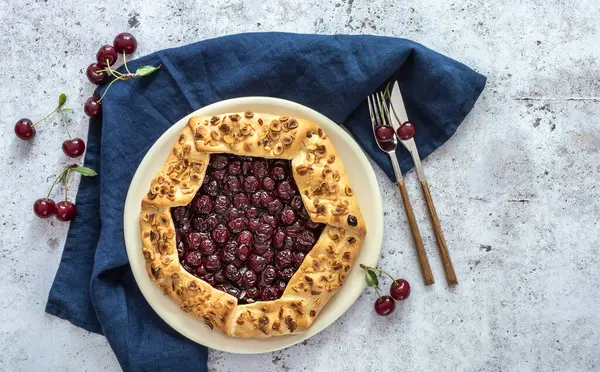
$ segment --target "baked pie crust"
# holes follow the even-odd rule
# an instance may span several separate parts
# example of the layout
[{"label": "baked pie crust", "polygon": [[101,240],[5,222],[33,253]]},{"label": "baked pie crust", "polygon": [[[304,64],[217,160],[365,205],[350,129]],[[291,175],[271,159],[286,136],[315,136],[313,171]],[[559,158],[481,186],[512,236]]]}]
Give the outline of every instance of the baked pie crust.
[{"label": "baked pie crust", "polygon": [[[142,201],[140,224],[144,256],[149,277],[186,312],[204,321],[207,326],[234,337],[265,337],[302,333],[309,327],[329,300],[341,286],[361,248],[366,234],[366,226],[343,165],[332,143],[323,130],[314,123],[299,119],[249,112],[241,112],[209,117],[192,117],[185,126],[162,168],[152,181],[149,191]],[[239,305],[236,297],[214,288],[206,282],[190,274],[180,265],[176,244],[176,234],[170,208],[189,204],[201,187],[211,153],[225,153],[246,156],[291,160],[291,171],[311,220],[326,225],[318,240],[290,280],[280,299]]]}]

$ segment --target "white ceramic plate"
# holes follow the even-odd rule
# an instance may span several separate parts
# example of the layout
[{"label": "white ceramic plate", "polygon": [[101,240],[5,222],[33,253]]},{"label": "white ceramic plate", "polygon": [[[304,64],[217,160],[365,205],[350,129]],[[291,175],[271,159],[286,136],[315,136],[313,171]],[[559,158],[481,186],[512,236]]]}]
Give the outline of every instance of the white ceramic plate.
[{"label": "white ceramic plate", "polygon": [[[340,127],[323,115],[309,108],[287,100],[265,97],[247,97],[223,101],[207,106],[181,119],[163,134],[150,149],[140,164],[132,180],[126,199],[124,213],[124,236],[130,265],[140,290],[156,313],[173,328],[191,340],[214,349],[235,353],[252,354],[274,351],[294,345],[320,332],[344,314],[363,292],[365,286],[362,270],[358,267],[358,263],[375,266],[379,258],[383,234],[383,216],[380,193],[374,172],[363,152],[353,139]],[[142,198],[146,194],[152,179],[160,169],[183,128],[191,116],[203,116],[242,111],[250,111],[295,117],[311,121],[319,125],[328,134],[344,164],[367,225],[367,236],[359,256],[346,281],[338,292],[328,303],[308,330],[302,334],[261,339],[244,339],[229,337],[216,331],[212,331],[201,321],[184,312],[169,298],[163,295],[160,289],[148,278],[142,253],[140,230],[138,221]]]}]

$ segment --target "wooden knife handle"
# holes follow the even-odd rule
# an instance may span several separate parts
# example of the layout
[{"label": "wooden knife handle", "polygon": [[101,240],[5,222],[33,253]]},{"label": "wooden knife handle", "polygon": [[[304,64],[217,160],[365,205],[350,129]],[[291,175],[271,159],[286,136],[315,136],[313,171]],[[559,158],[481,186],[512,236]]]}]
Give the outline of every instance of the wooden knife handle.
[{"label": "wooden knife handle", "polygon": [[406,214],[409,224],[420,266],[425,285],[431,285],[435,282],[427,256],[419,230],[412,207],[409,199],[407,190],[403,179],[399,179],[398,184],[401,194]]},{"label": "wooden knife handle", "polygon": [[425,197],[431,220],[434,230],[438,246],[448,285],[453,286],[458,284],[456,275],[449,253],[440,223],[426,179],[419,182],[421,182],[423,193]]}]

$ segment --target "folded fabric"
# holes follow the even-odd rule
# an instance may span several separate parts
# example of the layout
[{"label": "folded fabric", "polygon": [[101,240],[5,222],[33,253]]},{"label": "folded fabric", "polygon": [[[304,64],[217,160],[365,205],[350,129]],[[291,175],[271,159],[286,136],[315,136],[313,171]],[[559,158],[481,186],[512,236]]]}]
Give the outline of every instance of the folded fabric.
[{"label": "folded fabric", "polygon": [[[131,70],[143,65],[163,65],[159,71],[147,77],[114,84],[102,103],[102,120],[90,120],[85,164],[100,173],[94,178],[83,178],[77,196],[78,216],[71,224],[60,265],[50,292],[46,311],[87,330],[105,335],[124,370],[139,371],[187,370],[206,371],[207,349],[186,339],[163,322],[149,306],[139,291],[129,267],[123,237],[123,215],[124,203],[131,180],[143,156],[164,131],[188,113],[220,100],[245,96],[271,96],[295,101],[319,111],[337,123],[343,123],[366,152],[392,178],[393,174],[389,159],[374,144],[365,98],[390,79],[398,79],[403,89],[408,114],[418,129],[416,141],[422,156],[427,156],[451,136],[475,103],[485,84],[485,77],[462,64],[411,41],[392,37],[338,35],[327,36],[280,33],[254,33],[228,36],[204,41],[178,48],[160,51],[127,63]],[[399,151],[399,161],[404,172],[413,166],[407,152]]]}]

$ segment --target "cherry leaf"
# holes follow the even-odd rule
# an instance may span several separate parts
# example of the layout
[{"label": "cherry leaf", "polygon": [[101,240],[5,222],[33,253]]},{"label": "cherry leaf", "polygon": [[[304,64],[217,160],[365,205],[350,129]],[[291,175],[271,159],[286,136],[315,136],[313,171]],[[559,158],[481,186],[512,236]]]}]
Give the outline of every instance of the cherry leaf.
[{"label": "cherry leaf", "polygon": [[59,96],[59,107],[61,107],[66,103],[67,97],[64,93],[61,93]]},{"label": "cherry leaf", "polygon": [[146,76],[151,74],[160,68],[160,65],[159,67],[149,66],[143,66],[141,67],[140,67],[136,70],[135,75],[140,76]]},{"label": "cherry leaf", "polygon": [[80,166],[76,166],[78,167],[73,168],[73,172],[74,171],[81,174],[83,176],[92,177],[97,175],[97,174],[93,169],[86,167]]},{"label": "cherry leaf", "polygon": [[378,285],[378,279],[376,274],[373,270],[367,269],[365,272],[365,279],[367,286],[372,287],[377,287]]}]

